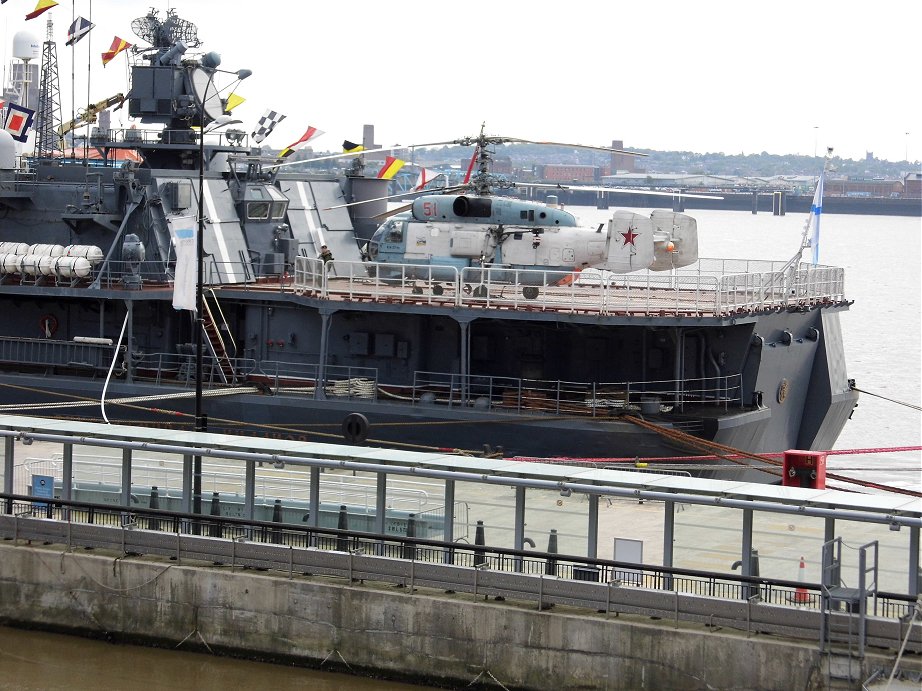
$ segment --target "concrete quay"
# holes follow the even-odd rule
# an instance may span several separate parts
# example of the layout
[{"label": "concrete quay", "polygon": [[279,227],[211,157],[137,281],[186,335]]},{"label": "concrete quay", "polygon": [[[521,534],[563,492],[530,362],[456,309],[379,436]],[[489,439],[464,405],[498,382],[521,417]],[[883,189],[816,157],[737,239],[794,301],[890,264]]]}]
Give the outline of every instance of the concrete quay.
[{"label": "concrete quay", "polygon": [[[533,605],[423,589],[398,589],[368,582],[349,583],[333,578],[300,575],[293,578],[209,564],[178,564],[165,559],[0,542],[0,623],[106,637],[121,641],[199,650],[258,659],[270,659],[309,666],[340,667],[395,678],[461,688],[475,681],[486,687],[514,689],[828,689],[818,645],[691,624],[659,621],[636,615],[602,614],[564,607],[539,612]],[[896,651],[873,651],[862,660],[862,680],[876,669],[890,671]],[[902,664],[921,668],[918,659],[904,660]]]}]

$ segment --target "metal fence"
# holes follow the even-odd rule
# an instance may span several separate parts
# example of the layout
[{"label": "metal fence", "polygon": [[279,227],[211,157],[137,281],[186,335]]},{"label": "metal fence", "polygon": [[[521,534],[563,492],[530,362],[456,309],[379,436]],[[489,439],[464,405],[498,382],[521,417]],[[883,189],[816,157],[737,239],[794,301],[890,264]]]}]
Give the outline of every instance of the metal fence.
[{"label": "metal fence", "polygon": [[584,271],[551,271],[493,266],[475,267],[423,264],[395,264],[337,261],[326,264],[307,257],[296,258],[293,286],[294,293],[353,301],[393,302],[481,308],[515,309],[610,315],[638,315],[667,314],[728,316],[744,312],[782,307],[819,305],[844,301],[844,269],[803,264],[793,268],[782,262],[715,259],[702,259],[693,266],[666,272],[643,271],[627,274],[614,274],[591,269]]},{"label": "metal fence", "polygon": [[[49,544],[117,550],[123,554],[151,554],[182,560],[199,560],[278,571],[291,576],[306,573],[384,582],[410,587],[430,587],[534,602],[538,608],[566,604],[591,610],[633,613],[678,621],[701,621],[757,633],[776,633],[816,640],[822,625],[822,592],[819,584],[739,576],[542,552],[507,549],[483,545],[421,539],[405,535],[383,534],[240,519],[151,510],[128,510],[110,505],[1,494],[0,534],[4,539],[41,541]],[[894,648],[907,639],[910,650],[922,651],[922,626],[917,624],[907,637],[906,627],[915,608],[915,600],[905,595],[877,592],[876,617],[868,618],[867,644]],[[832,612],[834,618],[848,619],[849,613]]]}]

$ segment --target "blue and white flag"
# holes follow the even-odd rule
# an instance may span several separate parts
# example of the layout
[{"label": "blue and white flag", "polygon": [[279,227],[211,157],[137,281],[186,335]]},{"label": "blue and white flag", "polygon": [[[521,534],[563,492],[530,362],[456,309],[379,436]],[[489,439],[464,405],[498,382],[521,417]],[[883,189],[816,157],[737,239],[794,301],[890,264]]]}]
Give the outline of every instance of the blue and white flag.
[{"label": "blue and white flag", "polygon": [[70,46],[74,45],[82,38],[86,35],[96,26],[88,20],[82,17],[77,17],[71,25],[68,31],[68,37],[65,45]]},{"label": "blue and white flag", "polygon": [[195,312],[197,307],[197,289],[198,267],[197,244],[197,231],[190,216],[180,220],[181,227],[177,227],[173,232],[173,239],[176,256],[176,261],[174,277],[173,307],[177,310],[189,310]]},{"label": "blue and white flag", "polygon": [[809,229],[810,245],[812,249],[812,265],[817,266],[819,257],[820,225],[821,218],[825,170],[819,176],[810,213],[809,222]]}]

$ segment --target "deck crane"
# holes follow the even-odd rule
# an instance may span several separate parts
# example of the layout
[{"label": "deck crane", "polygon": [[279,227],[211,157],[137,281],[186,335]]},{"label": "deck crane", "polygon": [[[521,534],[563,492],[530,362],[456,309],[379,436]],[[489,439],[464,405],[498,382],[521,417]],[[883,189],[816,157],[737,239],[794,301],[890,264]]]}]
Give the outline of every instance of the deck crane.
[{"label": "deck crane", "polygon": [[115,110],[121,108],[126,99],[123,94],[119,93],[93,104],[88,105],[87,108],[80,110],[75,118],[62,124],[57,130],[62,149],[64,146],[64,140],[66,135],[73,130],[79,127],[96,122],[98,113],[115,105]]}]

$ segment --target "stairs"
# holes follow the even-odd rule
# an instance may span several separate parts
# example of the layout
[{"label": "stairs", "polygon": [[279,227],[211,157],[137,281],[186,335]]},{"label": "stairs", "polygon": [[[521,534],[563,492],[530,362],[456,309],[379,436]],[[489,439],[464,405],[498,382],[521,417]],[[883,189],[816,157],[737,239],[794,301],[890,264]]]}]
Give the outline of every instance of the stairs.
[{"label": "stairs", "polygon": [[821,652],[824,657],[824,670],[828,689],[855,689],[865,677],[865,659],[866,623],[868,599],[873,596],[874,610],[876,615],[878,564],[878,543],[874,541],[859,548],[858,588],[845,587],[841,579],[842,555],[843,542],[840,537],[823,544],[822,562],[823,566],[822,591]]},{"label": "stairs", "polygon": [[203,296],[203,329],[207,342],[208,349],[217,366],[217,370],[212,372],[212,376],[217,375],[221,382],[225,384],[231,384],[235,382],[237,377],[233,361],[236,351],[235,344],[231,338],[228,325],[213,290],[209,290]]}]

